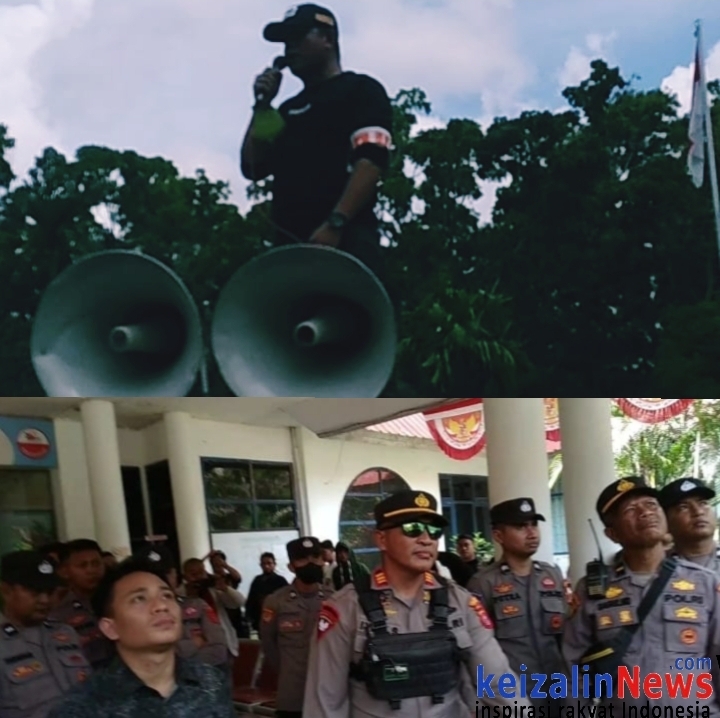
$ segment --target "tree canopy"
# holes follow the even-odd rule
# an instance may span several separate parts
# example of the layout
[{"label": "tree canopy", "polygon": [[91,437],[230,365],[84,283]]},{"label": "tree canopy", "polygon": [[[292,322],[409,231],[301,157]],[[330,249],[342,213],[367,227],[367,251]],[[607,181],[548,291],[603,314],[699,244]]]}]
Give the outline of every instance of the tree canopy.
[{"label": "tree canopy", "polygon": [[[388,278],[400,300],[398,321],[400,338],[396,367],[384,396],[504,396],[536,392],[613,394],[653,392],[711,395],[720,388],[720,312],[718,259],[709,186],[695,189],[686,172],[687,118],[678,116],[677,100],[659,90],[639,91],[614,68],[597,59],[587,79],[563,92],[569,108],[560,112],[528,111],[515,118],[496,118],[487,131],[468,119],[452,119],[445,128],[414,132],[419,114],[432,110],[422,90],[401,91],[394,99],[395,122],[393,163],[382,184],[380,204]],[[184,280],[199,306],[207,329],[220,290],[240,266],[272,246],[267,204],[273,182],[260,182],[249,189],[258,202],[244,216],[229,200],[228,183],[211,181],[202,170],[183,178],[170,160],[96,146],[79,147],[73,160],[48,147],[39,157],[27,180],[16,181],[6,155],[13,145],[10,128],[0,125],[0,340],[2,360],[0,395],[42,395],[29,358],[30,327],[41,296],[51,280],[77,259],[91,252],[122,248],[141,251],[166,263]],[[500,183],[491,223],[480,226],[474,205],[487,181]],[[210,395],[231,395],[215,366],[209,366]],[[120,231],[113,232],[97,222],[92,209],[104,204]],[[713,105],[714,134],[720,139],[720,102]],[[713,98],[720,96],[720,84],[710,83]]]}]

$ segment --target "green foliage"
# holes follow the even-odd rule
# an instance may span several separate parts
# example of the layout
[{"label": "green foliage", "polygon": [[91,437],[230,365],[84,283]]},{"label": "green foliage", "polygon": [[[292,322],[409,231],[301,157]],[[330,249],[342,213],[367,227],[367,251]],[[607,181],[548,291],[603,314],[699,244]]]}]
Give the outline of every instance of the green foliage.
[{"label": "green foliage", "polygon": [[646,425],[636,434],[629,439],[616,456],[616,470],[619,475],[641,475],[658,487],[680,478],[695,475],[696,458],[699,466],[698,476],[714,485],[718,477],[717,470],[720,464],[720,401],[716,400],[695,401],[687,413],[658,424]]},{"label": "green foliage", "polygon": [[[676,393],[710,395],[718,385],[718,261],[708,183],[697,191],[686,173],[687,119],[677,117],[677,101],[658,90],[639,92],[618,71],[597,60],[587,79],[563,92],[570,108],[561,112],[527,111],[514,118],[497,118],[486,131],[469,119],[452,119],[445,128],[416,132],[417,118],[432,109],[422,89],[404,90],[394,100],[394,152],[380,194],[387,280],[399,302],[397,317],[401,341],[396,366],[385,396],[477,395],[513,396],[543,393],[549,385],[556,394]],[[228,200],[228,183],[210,181],[201,169],[192,177],[181,177],[171,161],[95,146],[81,147],[73,160],[48,147],[25,182],[16,182],[5,154],[14,145],[8,129],[0,124],[0,257],[0,338],[3,361],[0,395],[42,395],[28,358],[30,328],[41,295],[52,279],[78,258],[91,252],[120,248],[140,250],[163,261],[182,277],[200,306],[206,334],[218,294],[237,268],[273,245],[268,216],[272,178],[252,185],[248,195],[258,202],[244,217]],[[481,227],[473,204],[483,195],[483,181],[501,182],[491,223]],[[97,224],[91,210],[104,202],[121,231],[114,233]],[[213,364],[209,368],[210,394],[231,395]],[[720,137],[720,102],[712,110],[716,137]],[[711,95],[720,98],[720,83],[710,83]]]},{"label": "green foliage", "polygon": [[[716,490],[720,491],[720,400],[703,399],[694,402],[686,412],[667,421],[656,424],[640,424],[627,416],[613,404],[613,419],[626,425],[634,424],[637,430],[626,442],[615,455],[615,470],[617,476],[642,476],[659,488],[676,479],[692,476],[703,479],[715,486]],[[557,452],[549,462],[550,480],[562,475],[562,452]]]}]

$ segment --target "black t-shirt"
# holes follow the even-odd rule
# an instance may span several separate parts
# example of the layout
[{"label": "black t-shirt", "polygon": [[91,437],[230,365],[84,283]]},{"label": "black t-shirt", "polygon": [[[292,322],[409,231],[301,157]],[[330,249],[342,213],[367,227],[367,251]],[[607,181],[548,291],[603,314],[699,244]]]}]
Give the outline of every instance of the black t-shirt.
[{"label": "black t-shirt", "polygon": [[[386,168],[389,150],[367,145],[352,150],[351,136],[361,129],[378,127],[392,133],[392,107],[385,90],[381,84],[369,76],[347,71],[304,90],[281,105],[279,111],[286,123],[282,133],[274,140],[273,159],[273,222],[295,235],[299,241],[307,241],[314,230],[322,224],[333,210],[346,187],[354,161],[364,156]],[[374,228],[378,223],[374,213],[375,197],[353,220],[354,224]]]}]

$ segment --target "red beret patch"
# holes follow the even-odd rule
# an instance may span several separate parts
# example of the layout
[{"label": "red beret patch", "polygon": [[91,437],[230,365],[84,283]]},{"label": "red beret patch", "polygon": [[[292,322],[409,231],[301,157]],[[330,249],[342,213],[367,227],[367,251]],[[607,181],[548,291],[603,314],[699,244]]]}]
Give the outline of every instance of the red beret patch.
[{"label": "red beret patch", "polygon": [[339,622],[339,615],[335,607],[330,604],[324,603],[319,614],[317,628],[318,639],[322,638],[325,635]]}]

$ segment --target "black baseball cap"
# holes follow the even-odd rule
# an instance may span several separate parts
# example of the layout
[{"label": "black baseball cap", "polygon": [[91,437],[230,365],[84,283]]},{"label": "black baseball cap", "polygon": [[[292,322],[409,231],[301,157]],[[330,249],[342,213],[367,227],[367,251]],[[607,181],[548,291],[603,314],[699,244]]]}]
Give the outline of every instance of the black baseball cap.
[{"label": "black baseball cap", "polygon": [[689,477],[676,480],[668,484],[661,489],[659,493],[659,501],[662,507],[666,509],[678,504],[689,496],[699,496],[705,499],[710,499],[715,497],[716,493],[712,488],[699,479]]},{"label": "black baseball cap", "polygon": [[337,36],[338,28],[335,16],[329,9],[313,4],[303,4],[291,7],[282,21],[269,23],[264,29],[263,34],[264,39],[271,42],[287,42],[293,39],[300,39],[314,27],[333,28]]},{"label": "black baseball cap", "polygon": [[522,497],[501,502],[493,506],[490,511],[490,518],[492,526],[501,525],[521,525],[529,521],[546,521],[545,517],[537,512],[533,499],[528,497]]},{"label": "black baseball cap", "polygon": [[54,562],[41,552],[27,550],[25,551],[17,551],[3,555],[0,564],[0,580],[13,585],[20,585],[35,591],[51,593],[61,582],[57,574]]},{"label": "black baseball cap", "polygon": [[437,526],[444,527],[448,525],[448,521],[437,510],[437,501],[432,495],[422,491],[406,490],[391,495],[377,504],[374,510],[377,529],[382,530],[399,526],[404,523],[419,520]]},{"label": "black baseball cap", "polygon": [[301,537],[287,543],[287,550],[289,561],[301,560],[305,558],[316,557],[321,556],[321,545],[319,540],[315,537]]},{"label": "black baseball cap", "polygon": [[616,506],[618,501],[632,495],[647,495],[655,498],[659,498],[659,492],[645,482],[644,478],[635,476],[631,476],[622,478],[612,482],[601,493],[596,504],[596,509],[603,523],[607,523],[607,516],[611,509]]}]

